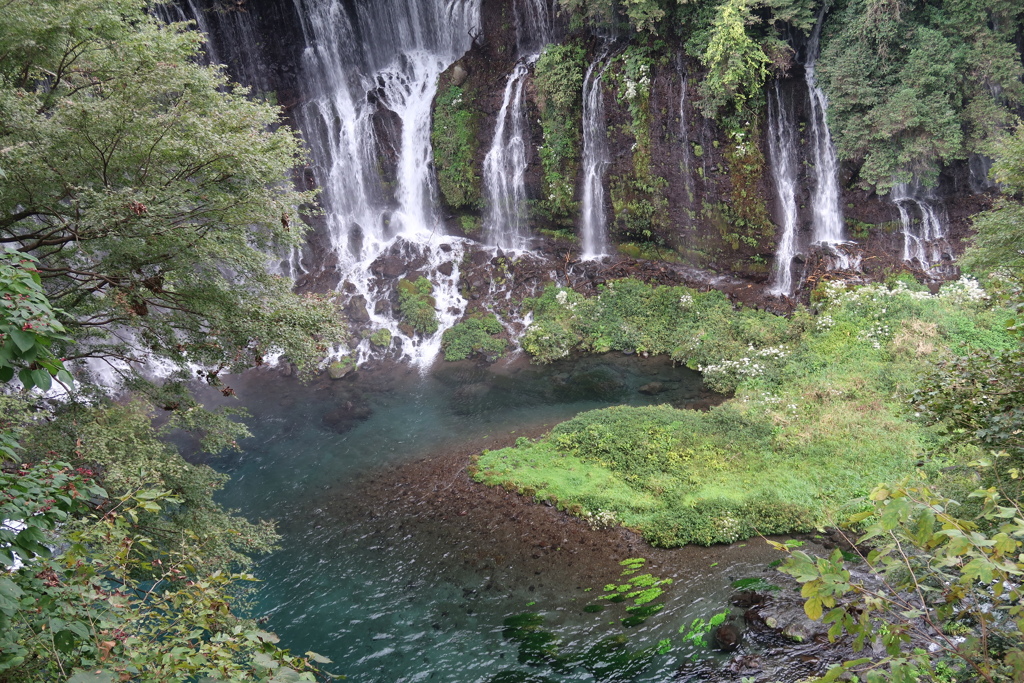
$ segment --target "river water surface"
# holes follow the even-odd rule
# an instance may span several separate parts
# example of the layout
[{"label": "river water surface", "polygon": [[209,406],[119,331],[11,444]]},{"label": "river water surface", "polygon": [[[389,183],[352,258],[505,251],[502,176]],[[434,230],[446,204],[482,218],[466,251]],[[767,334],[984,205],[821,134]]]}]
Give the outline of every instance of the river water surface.
[{"label": "river water surface", "polygon": [[[527,503],[520,495],[471,484],[464,474],[467,454],[484,447],[498,447],[537,433],[582,411],[616,404],[698,406],[710,402],[698,374],[665,361],[609,354],[537,368],[519,362],[488,369],[468,363],[443,364],[424,377],[401,368],[358,373],[357,377],[301,383],[272,370],[227,379],[239,400],[203,396],[210,403],[247,407],[252,438],[244,440],[241,453],[212,459],[209,463],[232,476],[220,502],[252,518],[275,518],[282,537],[280,550],[259,561],[255,611],[295,654],[313,650],[334,660],[329,669],[354,681],[381,682],[443,681],[449,683],[503,681],[668,680],[691,659],[711,656],[678,636],[679,627],[728,608],[732,580],[763,574],[776,555],[759,539],[726,547],[655,551],[624,530],[596,530],[549,507]],[[595,614],[584,611],[608,582],[617,582],[622,558],[649,557],[648,571],[674,580],[665,595],[665,609],[637,627],[621,626],[623,604]],[[539,613],[570,663],[557,669],[526,654],[505,628],[506,618],[525,612]],[[639,671],[581,665],[582,654],[608,636],[627,641],[625,651],[636,651],[670,638],[670,651],[647,658]]]}]

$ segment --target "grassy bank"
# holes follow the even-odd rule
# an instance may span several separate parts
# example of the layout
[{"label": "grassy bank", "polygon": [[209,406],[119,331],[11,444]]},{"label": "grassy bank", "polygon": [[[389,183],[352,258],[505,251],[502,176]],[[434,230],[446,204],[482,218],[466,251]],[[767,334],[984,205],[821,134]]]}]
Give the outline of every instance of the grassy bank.
[{"label": "grassy bank", "polygon": [[913,282],[901,280],[849,289],[832,283],[815,292],[815,312],[803,309],[788,319],[749,309],[735,310],[723,295],[624,280],[607,285],[599,295],[591,298],[552,286],[539,299],[527,302],[536,320],[523,338],[523,347],[541,363],[575,352],[634,351],[668,355],[702,372],[711,388],[735,394],[723,404],[705,413],[663,406],[642,408],[618,407],[584,413],[536,441],[521,440],[515,447],[482,453],[473,466],[477,481],[520,490],[599,523],[620,523],[637,529],[655,545],[730,542],[757,534],[806,530],[827,521],[846,501],[868,492],[877,483],[898,478],[918,468],[935,469],[943,465],[927,456],[939,444],[937,435],[916,422],[905,397],[933,358],[968,348],[996,350],[1013,346],[1004,324],[1012,315],[969,279],[946,285],[937,296]]}]

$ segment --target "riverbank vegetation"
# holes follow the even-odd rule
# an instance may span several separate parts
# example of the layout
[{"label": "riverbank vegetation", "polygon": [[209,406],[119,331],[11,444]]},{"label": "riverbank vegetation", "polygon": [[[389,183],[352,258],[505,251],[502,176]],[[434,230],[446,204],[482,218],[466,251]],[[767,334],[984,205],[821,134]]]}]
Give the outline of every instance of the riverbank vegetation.
[{"label": "riverbank vegetation", "polygon": [[909,278],[894,278],[888,283],[854,287],[828,282],[814,293],[816,316],[805,308],[788,319],[749,309],[735,310],[721,292],[701,293],[681,287],[654,287],[630,280],[611,283],[592,299],[553,286],[531,304],[536,319],[523,340],[523,347],[542,363],[574,351],[662,353],[702,371],[708,386],[734,396],[706,413],[667,407],[605,409],[580,415],[538,440],[481,455],[475,465],[476,479],[553,500],[568,511],[589,518],[613,516],[657,545],[730,542],[753,535],[806,530],[835,519],[849,500],[867,493],[877,484],[919,469],[935,473],[946,461],[929,457],[948,438],[918,420],[908,402],[930,360],[969,350],[1002,353],[1017,343],[1005,326],[1015,312],[998,294],[988,294],[970,277],[948,284],[935,295]]},{"label": "riverbank vegetation", "polygon": [[[308,372],[343,335],[333,304],[324,297],[298,295],[268,264],[305,239],[299,210],[315,212],[313,194],[294,191],[287,178],[303,157],[295,131],[281,125],[280,112],[227,81],[222,68],[202,65],[202,36],[185,25],[168,25],[150,16],[147,4],[130,0],[47,0],[7,4],[0,30],[0,352],[0,448],[3,452],[0,486],[0,681],[100,683],[119,681],[312,681],[318,655],[293,656],[244,615],[242,596],[253,554],[270,551],[277,539],[272,522],[250,522],[213,501],[227,478],[206,466],[187,463],[167,441],[170,434],[191,435],[209,452],[219,452],[247,433],[234,411],[207,412],[193,399],[185,384],[198,376],[232,396],[220,374],[260,365],[272,354],[283,354]],[[103,389],[69,372],[89,365],[107,380]],[[115,404],[106,392],[130,389],[135,399]],[[158,384],[138,370],[146,365],[163,369]],[[62,391],[59,400],[43,400],[32,388]]]}]

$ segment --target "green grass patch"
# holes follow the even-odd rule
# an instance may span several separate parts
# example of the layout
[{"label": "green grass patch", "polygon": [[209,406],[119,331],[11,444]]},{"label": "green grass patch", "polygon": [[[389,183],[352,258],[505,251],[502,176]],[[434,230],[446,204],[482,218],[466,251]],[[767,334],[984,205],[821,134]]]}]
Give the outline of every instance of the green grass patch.
[{"label": "green grass patch", "polygon": [[483,453],[475,464],[476,479],[529,493],[588,519],[610,519],[638,530],[652,543],[665,546],[730,542],[756,535],[808,530],[833,518],[852,499],[865,494],[880,482],[898,479],[918,467],[935,468],[924,456],[942,441],[936,430],[924,428],[908,410],[906,398],[932,358],[966,348],[1000,350],[1015,343],[1004,327],[1012,312],[990,302],[971,280],[948,284],[937,296],[904,281],[853,288],[830,284],[817,293],[818,314],[802,309],[789,319],[733,306],[718,292],[700,293],[681,287],[652,287],[632,280],[613,282],[591,299],[555,286],[528,304],[535,317],[522,346],[540,362],[578,351],[633,350],[667,354],[703,371],[706,383],[719,390],[736,392],[733,398],[705,413],[665,406],[611,408],[584,413],[560,425],[536,442],[521,441],[516,447]]}]

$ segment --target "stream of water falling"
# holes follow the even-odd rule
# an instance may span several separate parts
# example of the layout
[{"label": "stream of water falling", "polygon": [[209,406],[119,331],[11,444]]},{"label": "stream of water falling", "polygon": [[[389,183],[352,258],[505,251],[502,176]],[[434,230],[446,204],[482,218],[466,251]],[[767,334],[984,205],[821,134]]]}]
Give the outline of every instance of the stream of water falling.
[{"label": "stream of water falling", "polygon": [[483,168],[483,178],[488,208],[484,233],[486,244],[506,250],[522,250],[528,247],[529,237],[526,225],[527,209],[525,179],[527,160],[528,125],[523,110],[523,90],[530,64],[525,60],[518,62],[507,80],[491,146],[485,158]]},{"label": "stream of water falling", "polygon": [[484,240],[486,244],[505,250],[521,251],[529,248],[528,207],[525,179],[526,170],[529,160],[530,132],[526,114],[524,87],[530,68],[537,62],[541,51],[553,38],[553,14],[550,0],[514,0],[513,7],[516,23],[517,49],[518,61],[507,79],[491,145],[484,161],[483,179],[487,208],[484,224]]},{"label": "stream of water falling", "polygon": [[846,270],[857,266],[841,245],[849,241],[844,237],[844,223],[841,205],[841,193],[838,180],[839,164],[827,122],[827,97],[816,81],[815,64],[820,52],[820,35],[825,18],[825,10],[823,6],[808,42],[805,64],[805,79],[809,93],[811,134],[812,170],[815,181],[812,193],[812,242],[828,249],[832,256],[832,264],[834,268]]},{"label": "stream of water falling", "polygon": [[[315,162],[315,175],[322,190],[331,244],[339,255],[341,279],[365,299],[373,326],[390,329],[406,360],[425,368],[438,353],[442,331],[460,317],[466,305],[456,288],[463,241],[444,235],[435,212],[437,190],[431,168],[432,153],[430,143],[431,106],[440,74],[469,48],[480,24],[479,0],[362,0],[349,4],[336,0],[295,0],[307,45],[303,55],[306,99],[299,116]],[[395,319],[376,310],[375,302],[391,293],[378,288],[371,276],[370,264],[389,248],[416,254],[430,270],[441,324],[436,334],[422,338],[404,334]],[[385,178],[378,164],[375,116],[397,118],[400,136],[397,142],[397,169],[395,179]],[[452,263],[452,274],[447,276],[433,270],[443,263]],[[365,340],[359,348],[360,359],[373,352]]]},{"label": "stream of water falling", "polygon": [[607,223],[604,186],[605,173],[610,160],[604,105],[603,75],[607,67],[608,50],[604,49],[596,60],[589,66],[585,76],[583,91],[583,178],[580,231],[582,246],[581,258],[588,260],[597,259],[607,254]]},{"label": "stream of water falling", "polygon": [[777,79],[768,93],[768,139],[770,167],[779,207],[779,215],[782,231],[778,243],[770,293],[780,296],[789,296],[793,290],[792,262],[797,253],[797,241],[796,236],[798,217],[796,194],[798,187],[796,130],[791,101],[784,98],[780,84]]},{"label": "stream of water falling", "polygon": [[[679,69],[681,78],[681,89],[679,109],[680,125],[680,138],[683,179],[688,204],[691,208],[695,202],[695,194],[690,157],[692,153],[689,130],[689,119],[687,115],[688,87],[688,74],[683,70],[681,57],[680,53]],[[692,209],[687,209],[691,221],[693,218]]]},{"label": "stream of water falling", "polygon": [[902,233],[904,238],[903,260],[916,266],[928,273],[941,263],[946,233],[944,210],[933,189],[921,186],[916,178],[913,182],[897,184],[893,188],[890,195],[899,212]]}]

